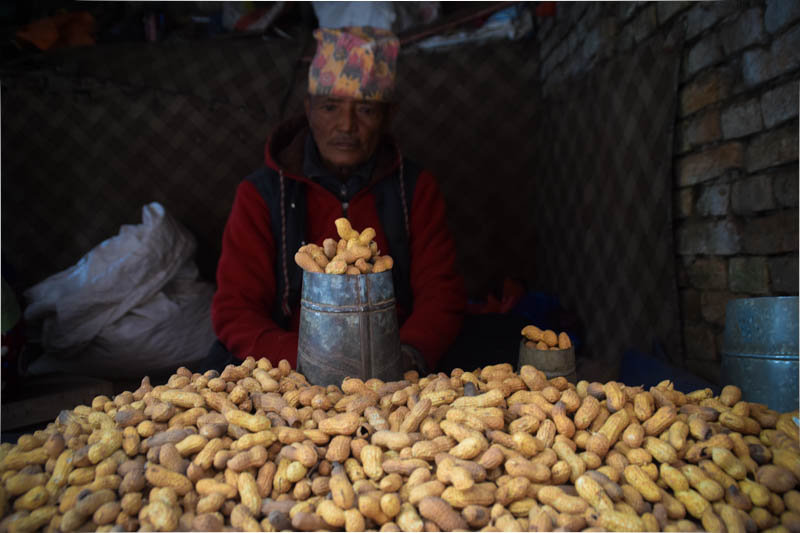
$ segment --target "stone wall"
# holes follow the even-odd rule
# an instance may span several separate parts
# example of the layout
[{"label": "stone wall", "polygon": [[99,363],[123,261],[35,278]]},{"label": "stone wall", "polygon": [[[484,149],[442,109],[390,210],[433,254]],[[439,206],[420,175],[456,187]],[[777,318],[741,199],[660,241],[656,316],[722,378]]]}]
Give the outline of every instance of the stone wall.
[{"label": "stone wall", "polygon": [[798,295],[798,80],[800,76],[800,2],[781,0],[722,1],[716,2],[559,2],[555,17],[539,19],[536,36],[539,46],[540,78],[545,96],[559,85],[588,72],[617,54],[623,54],[658,33],[683,50],[675,123],[673,214],[685,367],[719,384],[721,338],[724,326],[726,304],[732,297]]}]

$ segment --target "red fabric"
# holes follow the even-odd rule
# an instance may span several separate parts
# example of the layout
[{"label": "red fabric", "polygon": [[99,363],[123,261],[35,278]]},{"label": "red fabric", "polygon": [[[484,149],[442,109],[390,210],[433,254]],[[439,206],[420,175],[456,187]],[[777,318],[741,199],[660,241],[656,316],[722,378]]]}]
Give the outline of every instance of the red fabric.
[{"label": "red fabric", "polygon": [[536,8],[536,15],[543,18],[555,16],[556,10],[556,2],[552,1],[539,2]]},{"label": "red fabric", "polygon": [[[299,318],[299,302],[291,302],[293,314],[289,331],[282,329],[270,318],[276,296],[275,270],[276,240],[273,236],[268,208],[254,185],[245,179],[239,186],[223,235],[222,252],[217,271],[218,288],[212,303],[212,320],[217,336],[237,357],[268,357],[274,364],[284,358],[296,367]],[[423,171],[418,179],[410,209],[411,243],[411,286],[413,294],[413,308],[400,328],[400,341],[419,350],[432,370],[458,334],[466,301],[462,280],[455,270],[455,247],[445,223],[445,204],[432,175]],[[337,238],[334,220],[342,216],[342,207],[337,197],[322,187],[299,176],[284,172],[287,178],[304,180],[307,184],[307,241],[319,244],[327,237]],[[375,239],[382,253],[391,254],[376,208],[373,195],[367,187],[353,197],[348,208],[348,217],[355,229],[373,227],[377,234]],[[275,167],[275,162],[268,155],[267,163]],[[289,257],[293,257],[293,250],[289,250]],[[405,314],[399,310],[401,320]]]}]

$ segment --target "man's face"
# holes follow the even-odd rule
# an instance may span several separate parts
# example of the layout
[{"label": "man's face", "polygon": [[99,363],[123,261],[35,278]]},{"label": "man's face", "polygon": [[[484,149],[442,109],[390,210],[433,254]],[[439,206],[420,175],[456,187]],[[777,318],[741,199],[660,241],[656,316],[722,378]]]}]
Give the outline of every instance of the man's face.
[{"label": "man's face", "polygon": [[367,161],[373,154],[388,122],[388,107],[386,103],[322,96],[308,96],[305,102],[306,113],[314,139],[326,166],[337,173],[342,173]]}]

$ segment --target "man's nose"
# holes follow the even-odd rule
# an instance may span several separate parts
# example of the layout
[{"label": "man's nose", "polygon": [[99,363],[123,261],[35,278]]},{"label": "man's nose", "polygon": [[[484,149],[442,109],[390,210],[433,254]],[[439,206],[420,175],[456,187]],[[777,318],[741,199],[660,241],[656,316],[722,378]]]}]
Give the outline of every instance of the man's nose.
[{"label": "man's nose", "polygon": [[343,106],[342,110],[339,117],[339,126],[340,130],[346,132],[350,132],[354,131],[357,123],[355,115],[355,108],[351,106]]}]

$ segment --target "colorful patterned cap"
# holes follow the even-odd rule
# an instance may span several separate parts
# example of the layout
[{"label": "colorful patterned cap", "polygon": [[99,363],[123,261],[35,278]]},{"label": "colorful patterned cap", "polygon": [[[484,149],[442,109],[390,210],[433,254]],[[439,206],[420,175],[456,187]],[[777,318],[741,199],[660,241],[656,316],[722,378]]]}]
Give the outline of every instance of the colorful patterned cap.
[{"label": "colorful patterned cap", "polygon": [[366,26],[334,29],[326,28],[318,28],[312,33],[317,40],[317,49],[309,71],[309,80],[308,93],[314,95],[325,95],[352,98],[361,100],[390,101],[393,96],[395,83],[396,61],[399,49],[399,39],[388,30]]}]

